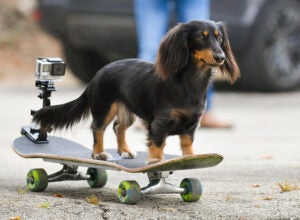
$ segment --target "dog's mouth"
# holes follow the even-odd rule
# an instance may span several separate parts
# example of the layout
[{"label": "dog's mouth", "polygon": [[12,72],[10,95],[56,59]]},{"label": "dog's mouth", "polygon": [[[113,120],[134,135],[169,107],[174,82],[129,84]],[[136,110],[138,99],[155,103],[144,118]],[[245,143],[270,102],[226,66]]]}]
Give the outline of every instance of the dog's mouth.
[{"label": "dog's mouth", "polygon": [[207,62],[206,60],[202,59],[199,60],[201,61],[205,64],[212,67],[219,67],[223,65],[224,63],[224,61],[220,62],[216,62],[210,63],[212,62]]}]

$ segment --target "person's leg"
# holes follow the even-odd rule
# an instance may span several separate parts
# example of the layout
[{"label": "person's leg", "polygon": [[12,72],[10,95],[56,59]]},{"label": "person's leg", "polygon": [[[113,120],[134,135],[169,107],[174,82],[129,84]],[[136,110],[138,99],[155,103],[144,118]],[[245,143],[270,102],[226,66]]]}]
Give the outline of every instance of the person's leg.
[{"label": "person's leg", "polygon": [[231,126],[233,125],[227,122],[221,121],[212,113],[212,103],[214,91],[213,85],[212,82],[208,88],[207,95],[207,97],[206,110],[201,119],[200,124],[201,127],[210,128],[225,128],[225,129],[233,127]]},{"label": "person's leg", "polygon": [[[135,0],[134,8],[136,27],[138,43],[138,58],[141,59],[152,62],[154,62],[157,54],[160,42],[163,37],[167,31],[169,26],[170,14],[170,0]],[[135,126],[139,130],[145,128],[139,119]]]},{"label": "person's leg", "polygon": [[[208,20],[210,17],[210,0],[178,0],[176,6],[177,14],[179,22],[187,22],[193,20]],[[210,83],[209,88],[208,86],[207,96],[206,111],[203,115],[200,123],[201,127],[214,128],[230,128],[232,125],[228,123],[220,121],[216,118],[212,112],[212,101],[214,94],[214,90],[213,83]]]},{"label": "person's leg", "polygon": [[177,13],[177,17],[179,22],[187,22],[193,20],[208,20],[210,17],[210,0],[178,0],[176,6]]},{"label": "person's leg", "polygon": [[[178,0],[176,5],[177,17],[179,22],[186,22],[194,20],[208,20],[210,17],[210,0]],[[207,99],[207,104],[206,111],[209,111],[211,108],[211,102],[213,94],[213,84],[211,83],[208,90]]]},{"label": "person's leg", "polygon": [[138,58],[154,62],[159,45],[159,44],[164,35],[168,31],[169,19],[170,13],[168,5],[169,5],[169,0],[135,0],[134,11],[135,13],[136,27],[138,39],[138,45],[139,47]]},{"label": "person's leg", "polygon": [[214,90],[213,83],[211,82],[208,88],[207,95],[206,100],[207,98],[206,107],[206,112],[210,112],[212,108],[212,99],[214,92]]}]

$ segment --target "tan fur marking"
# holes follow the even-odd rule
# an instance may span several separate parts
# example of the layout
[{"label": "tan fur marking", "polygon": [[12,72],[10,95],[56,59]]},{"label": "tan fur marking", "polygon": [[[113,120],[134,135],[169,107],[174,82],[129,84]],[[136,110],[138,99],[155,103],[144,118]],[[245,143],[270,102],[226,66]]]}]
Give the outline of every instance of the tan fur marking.
[{"label": "tan fur marking", "polygon": [[116,135],[118,146],[118,153],[121,154],[125,152],[130,154],[130,150],[127,144],[126,139],[126,131],[128,127],[132,125],[135,119],[135,117],[122,102],[117,102],[117,118],[118,124],[115,128]]},{"label": "tan fur marking", "polygon": [[116,132],[118,147],[118,153],[122,153],[125,152],[129,153],[130,151],[127,144],[126,139],[126,135],[125,137],[126,130],[127,128],[123,126],[119,125],[118,124],[116,128]]},{"label": "tan fur marking", "polygon": [[117,112],[117,103],[113,103],[111,106],[109,111],[107,115],[103,125],[102,127],[105,129],[110,122],[112,121],[115,116]]},{"label": "tan fur marking", "polygon": [[203,34],[206,38],[208,35],[208,31],[204,31]]},{"label": "tan fur marking", "polygon": [[93,155],[97,155],[97,154],[105,152],[104,151],[103,142],[103,138],[104,132],[108,124],[112,121],[116,114],[117,110],[117,104],[115,103],[114,102],[111,106],[109,111],[107,115],[101,128],[100,128],[96,131],[95,132],[95,137],[96,141],[93,147]]},{"label": "tan fur marking", "polygon": [[103,138],[104,130],[99,130],[97,131],[96,132],[96,142],[94,146],[93,147],[93,155],[97,155],[104,152],[103,142]]},{"label": "tan fur marking", "polygon": [[152,143],[149,148],[149,161],[153,160],[154,159],[159,159],[157,160],[162,161],[164,157],[163,152],[164,146],[165,148],[165,143],[162,144],[162,146],[158,146],[153,143]]},{"label": "tan fur marking", "polygon": [[183,156],[189,155],[193,155],[194,153],[193,149],[192,144],[191,136],[186,134],[182,134],[184,135],[180,135],[180,143]]},{"label": "tan fur marking", "polygon": [[175,119],[189,116],[189,112],[187,110],[176,108],[177,109],[172,109],[170,114],[171,118]]},{"label": "tan fur marking", "polygon": [[196,61],[198,65],[199,60],[202,68],[203,66],[203,61],[206,64],[215,64],[215,62],[212,51],[208,49],[203,49],[205,50],[196,50],[194,53],[194,58]]},{"label": "tan fur marking", "polygon": [[215,30],[214,32],[215,36],[219,36],[219,31]]},{"label": "tan fur marking", "polygon": [[205,72],[207,72],[210,67],[210,66],[205,63],[204,61],[200,60],[201,61],[196,61],[196,65],[197,67]]}]

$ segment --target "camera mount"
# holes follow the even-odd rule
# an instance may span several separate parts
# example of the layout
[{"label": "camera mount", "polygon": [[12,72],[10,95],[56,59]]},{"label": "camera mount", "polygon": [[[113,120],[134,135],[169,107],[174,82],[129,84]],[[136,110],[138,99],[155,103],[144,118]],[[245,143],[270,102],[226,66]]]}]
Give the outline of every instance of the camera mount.
[{"label": "camera mount", "polygon": [[36,80],[35,85],[41,91],[38,96],[39,98],[43,100],[43,108],[47,106],[50,106],[51,104],[50,100],[51,94],[54,91],[56,91],[54,84],[54,81],[42,81]]},{"label": "camera mount", "polygon": [[[66,64],[59,58],[38,58],[36,62],[36,71],[35,75],[36,77],[35,86],[40,90],[38,98],[42,99],[42,108],[44,108],[51,105],[50,97],[52,92],[57,90],[54,85],[54,81],[60,80],[65,73],[65,68]],[[29,125],[21,127],[21,133],[27,137],[32,141],[37,144],[42,143],[48,143],[47,137],[48,137],[47,132],[51,132],[51,128],[36,128]],[[34,115],[36,111],[31,110],[31,115]]]},{"label": "camera mount", "polygon": [[[51,105],[50,97],[52,92],[56,91],[56,89],[54,85],[54,81],[50,80],[48,81],[44,81],[36,80],[35,85],[40,91],[39,95],[37,97],[41,99],[42,99],[42,106],[43,108]],[[28,137],[29,139],[35,143],[48,143],[47,137],[48,137],[47,131],[48,133],[51,129],[44,130],[40,128],[35,128],[31,126],[23,126],[21,130],[21,133]],[[31,115],[34,115],[36,111],[35,110],[31,110]]]}]

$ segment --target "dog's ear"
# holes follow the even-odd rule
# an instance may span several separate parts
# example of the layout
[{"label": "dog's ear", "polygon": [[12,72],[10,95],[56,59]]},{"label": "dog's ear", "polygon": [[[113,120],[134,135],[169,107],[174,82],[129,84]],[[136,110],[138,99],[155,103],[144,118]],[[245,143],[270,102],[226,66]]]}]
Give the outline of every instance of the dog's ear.
[{"label": "dog's ear", "polygon": [[167,80],[180,71],[181,71],[188,62],[189,58],[189,49],[187,40],[188,34],[188,29],[185,24],[179,24],[170,30],[162,40],[159,48],[155,63],[155,70],[157,75],[164,80]]},{"label": "dog's ear", "polygon": [[240,75],[240,71],[235,58],[232,51],[229,40],[226,28],[222,22],[219,22],[217,23],[223,35],[223,40],[221,46],[225,54],[225,60],[224,64],[220,67],[221,72],[225,75],[229,77],[229,81],[232,83],[233,83],[237,80]]}]

